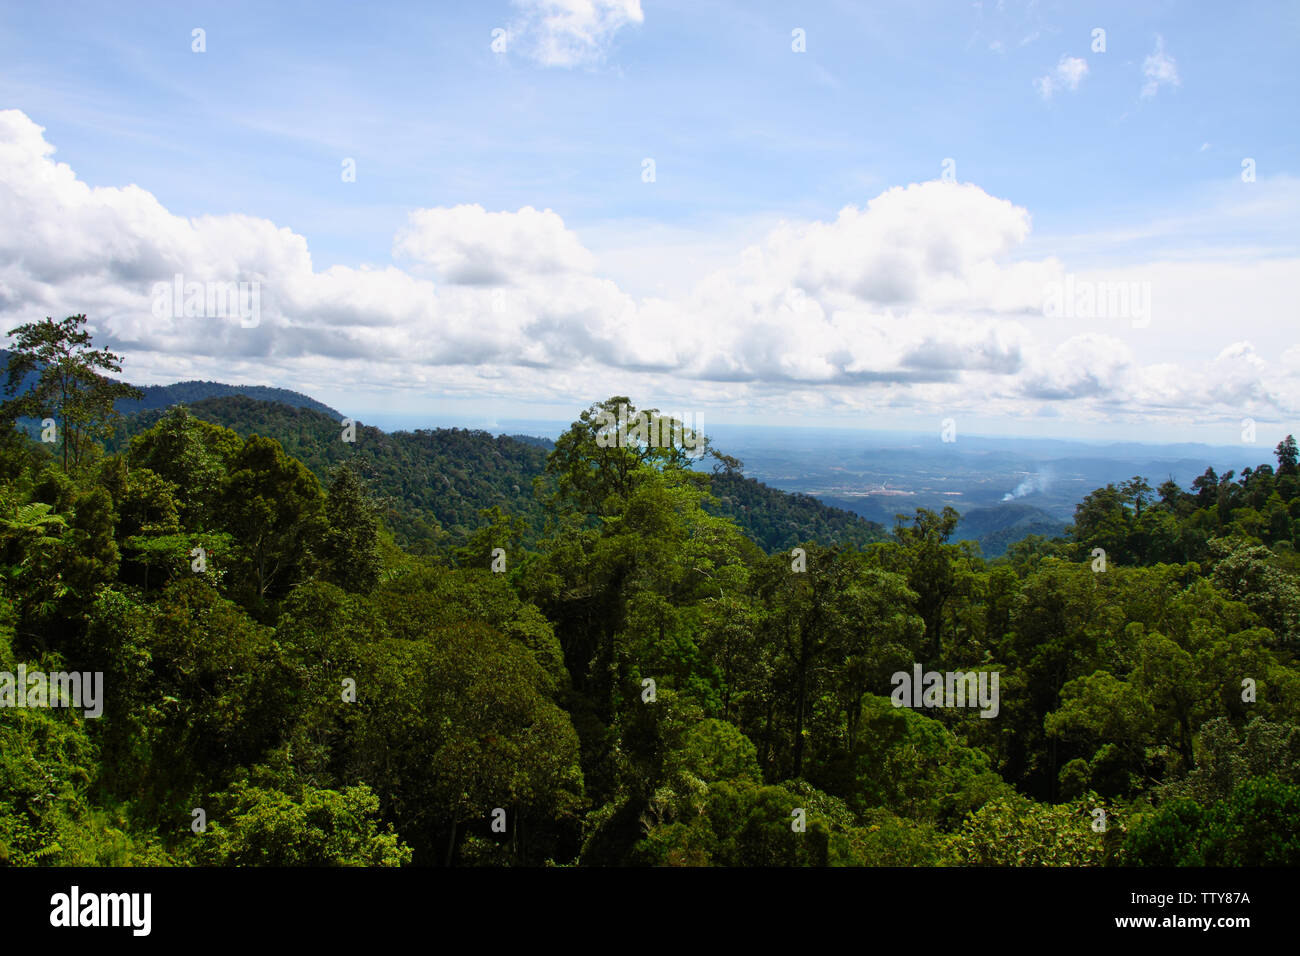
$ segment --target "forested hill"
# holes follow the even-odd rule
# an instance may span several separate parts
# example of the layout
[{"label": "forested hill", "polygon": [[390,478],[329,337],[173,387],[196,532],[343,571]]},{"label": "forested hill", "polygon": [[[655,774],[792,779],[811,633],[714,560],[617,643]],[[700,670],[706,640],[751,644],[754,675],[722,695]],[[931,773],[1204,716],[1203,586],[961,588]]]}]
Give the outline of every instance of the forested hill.
[{"label": "forested hill", "polygon": [[[340,419],[309,409],[239,396],[204,399],[187,406],[193,417],[230,428],[242,436],[257,434],[278,440],[288,454],[300,460],[323,479],[335,464],[358,458],[375,494],[389,508],[388,520],[400,544],[427,553],[440,546],[459,544],[484,523],[479,511],[495,506],[526,519],[533,529],[541,526],[542,511],[532,494],[532,477],[541,473],[547,455],[543,449],[505,437],[496,438],[484,431],[443,429],[388,433],[359,423],[347,442]],[[126,437],[149,429],[165,415],[158,410],[131,415],[120,427],[114,444],[121,445]]]},{"label": "forested hill", "polygon": [[1032,534],[1048,538],[1060,537],[1066,530],[1066,523],[1057,520],[1040,508],[1025,503],[1011,502],[992,507],[971,509],[963,514],[954,534],[955,541],[970,540],[979,543],[983,557],[990,559],[1004,555],[1010,545]]},{"label": "forested hill", "polygon": [[[0,427],[0,675],[29,674],[0,681],[0,865],[879,865],[883,866],[1300,865],[1300,449],[1291,435],[1275,448],[1276,463],[1152,487],[1141,475],[1084,496],[1063,538],[1027,537],[994,562],[952,541],[961,516],[919,508],[869,548],[830,547],[818,528],[861,530],[822,508],[743,479],[738,460],[716,453],[715,502],[680,447],[609,444],[606,429],[623,395],[590,407],[546,449],[476,431],[385,433],[309,410],[233,396],[175,408],[118,454],[102,454],[115,384],[86,373],[98,357],[81,360],[75,405],[50,374],[32,398],[0,410],[60,422],[56,443]],[[392,546],[358,470],[390,501],[417,544],[437,547],[437,560]],[[542,528],[521,548],[522,521],[482,508],[543,509],[527,492],[539,472],[548,494]],[[63,699],[49,668],[97,677],[93,697]],[[22,329],[58,344],[75,340],[82,317]],[[203,833],[183,825],[194,807],[212,813]],[[801,561],[783,549],[811,521]],[[736,512],[745,525],[705,512],[709,506]],[[152,411],[132,418],[134,432],[160,417]],[[744,535],[746,529],[775,552],[764,556]]]},{"label": "forested hill", "polygon": [[[533,494],[532,479],[542,473],[551,442],[526,436],[492,436],[488,432],[455,428],[386,433],[371,426],[357,425],[353,442],[345,441],[340,418],[303,408],[236,395],[204,399],[187,406],[192,416],[230,428],[245,437],[253,433],[277,439],[288,454],[304,462],[323,481],[333,465],[358,457],[375,493],[389,508],[388,520],[400,544],[422,552],[463,544],[471,533],[485,523],[479,511],[496,506],[527,521],[529,542],[544,524],[544,510]],[[736,474],[715,474],[713,491],[719,503],[709,510],[729,517],[764,551],[784,550],[804,541],[860,545],[885,539],[884,529],[851,513],[824,505],[809,496],[789,494]],[[130,416],[119,428],[111,446],[122,448],[128,436],[149,429],[161,419],[164,410],[152,410]]]},{"label": "forested hill", "polygon": [[889,538],[885,528],[848,511],[826,505],[813,496],[784,492],[738,474],[723,472],[713,476],[712,492],[719,503],[706,510],[730,518],[767,552],[788,549],[810,540],[838,544],[853,544],[859,547]]},{"label": "forested hill", "polygon": [[176,404],[191,404],[207,399],[237,396],[317,411],[337,421],[344,417],[340,412],[304,394],[292,390],[267,386],[247,385],[232,385],[216,382],[194,380],[159,386],[143,386],[144,397],[141,401],[125,400],[118,403],[117,409],[122,415],[154,410],[164,410]]},{"label": "forested hill", "polygon": [[[154,410],[164,410],[178,403],[191,404],[205,399],[238,395],[265,401],[277,402],[288,406],[312,409],[337,419],[344,417],[332,408],[300,392],[277,387],[253,385],[237,385],[208,381],[191,380],[167,385],[136,386],[144,393],[141,399],[120,399],[115,404],[116,412],[125,415]],[[33,387],[39,376],[39,366],[24,377],[19,394]],[[0,348],[0,369],[7,368],[12,352]]]}]

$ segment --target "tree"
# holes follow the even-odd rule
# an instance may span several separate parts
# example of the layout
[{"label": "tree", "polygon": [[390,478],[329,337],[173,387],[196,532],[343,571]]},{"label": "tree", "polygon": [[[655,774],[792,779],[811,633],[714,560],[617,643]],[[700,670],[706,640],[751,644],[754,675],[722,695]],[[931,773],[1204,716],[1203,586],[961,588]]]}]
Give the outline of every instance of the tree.
[{"label": "tree", "polygon": [[457,566],[465,568],[489,568],[493,560],[493,553],[498,547],[517,557],[519,545],[525,532],[525,522],[521,517],[506,515],[498,505],[481,511],[480,516],[487,522],[471,535],[465,545],[453,551]]},{"label": "tree", "polygon": [[1285,783],[1300,784],[1300,726],[1289,722],[1273,722],[1257,716],[1239,731],[1228,717],[1216,717],[1201,726],[1195,748],[1195,769],[1185,776],[1163,784],[1157,792],[1166,799],[1188,798],[1207,806],[1229,798],[1237,783],[1248,777],[1273,776]]},{"label": "tree", "polygon": [[1279,465],[1277,475],[1296,475],[1300,470],[1298,463],[1300,456],[1295,438],[1291,435],[1287,435],[1285,439],[1277,445],[1275,452]]},{"label": "tree", "polygon": [[958,865],[977,866],[1086,866],[1102,863],[1105,853],[1104,837],[1091,829],[1093,801],[1082,800],[1069,804],[1045,805],[1016,796],[990,802],[969,816],[951,842]]},{"label": "tree", "polygon": [[124,687],[106,697],[106,716],[115,721],[128,709],[143,714],[143,726],[125,746],[148,755],[143,780],[137,781],[143,805],[166,811],[180,794],[210,788],[229,778],[229,773],[252,763],[282,739],[297,715],[293,700],[285,692],[291,671],[270,630],[255,623],[242,608],[218,595],[198,574],[173,580],[155,603],[144,608],[143,620],[136,619],[129,608],[105,599],[99,607],[112,615],[102,623],[110,629],[125,628],[125,634],[101,636],[101,646],[123,639],[134,643],[136,628],[144,627],[141,643],[147,650],[131,678],[141,697],[134,702],[124,698]]},{"label": "tree", "polygon": [[1171,475],[1167,480],[1159,485],[1157,492],[1161,503],[1171,511],[1178,513],[1179,507],[1189,496],[1180,487]]},{"label": "tree", "polygon": [[957,549],[947,543],[960,520],[960,513],[946,504],[941,514],[921,507],[917,509],[911,525],[906,524],[904,515],[896,515],[895,535],[904,548],[903,554],[907,571],[908,585],[919,597],[918,610],[925,624],[928,662],[938,660],[942,650],[942,632],[945,610],[952,596],[955,583],[954,565]]},{"label": "tree", "polygon": [[344,773],[369,785],[379,796],[387,818],[394,820],[403,840],[413,848],[416,865],[455,862],[457,848],[469,834],[492,839],[491,824],[496,807],[506,811],[507,834],[513,853],[523,862],[541,863],[548,833],[575,827],[584,789],[578,762],[578,740],[567,714],[547,698],[547,678],[529,650],[481,623],[429,630],[418,624],[431,597],[417,593],[390,607],[382,622],[394,636],[363,647],[356,680],[362,702],[344,750]]},{"label": "tree", "polygon": [[1128,559],[1128,541],[1130,529],[1130,516],[1125,506],[1126,496],[1111,483],[1085,496],[1076,507],[1074,522],[1068,532],[1074,540],[1086,549],[1100,547],[1106,552],[1108,561],[1121,562]]},{"label": "tree", "polygon": [[1134,865],[1157,866],[1296,866],[1300,859],[1300,787],[1267,776],[1242,779],[1228,798],[1205,808],[1190,798],[1168,801],[1153,813],[1137,820],[1124,843],[1124,862]]},{"label": "tree", "polygon": [[[68,532],[68,523],[64,517],[53,512],[53,506],[44,502],[31,502],[0,516],[0,580],[15,593],[15,603],[23,621],[35,622],[51,610],[68,591],[59,568]],[[34,626],[33,631],[24,631],[23,636],[33,636],[43,648],[46,644],[46,628]]]},{"label": "tree", "polygon": [[1206,862],[1210,865],[1245,867],[1300,865],[1300,786],[1283,783],[1271,776],[1241,780],[1230,798],[1217,806],[1218,813],[1211,830]]},{"label": "tree", "polygon": [[[118,399],[140,399],[144,393],[130,385],[110,380],[100,372],[121,372],[120,358],[111,352],[91,348],[91,334],[81,329],[87,317],[83,314],[69,317],[57,323],[50,318],[11,329],[9,335],[17,337],[8,365],[5,392],[7,399],[0,408],[0,417],[7,421],[23,416],[54,419],[60,433],[63,470],[79,465],[91,442],[108,434],[117,415],[113,405]],[[30,372],[38,374],[34,386],[26,392],[19,391]]]},{"label": "tree", "polygon": [[1278,567],[1276,556],[1267,548],[1237,539],[1212,539],[1210,546],[1214,561],[1211,580],[1237,599],[1247,603],[1279,640],[1292,645],[1300,638],[1300,584],[1295,577]]},{"label": "tree", "polygon": [[399,866],[410,861],[412,853],[392,831],[391,823],[385,829],[377,823],[380,801],[365,784],[336,791],[304,786],[299,797],[242,783],[213,800],[218,817],[191,845],[190,853],[200,864],[231,866]]},{"label": "tree", "polygon": [[1206,811],[1199,803],[1189,799],[1180,799],[1164,803],[1155,813],[1138,818],[1126,836],[1123,848],[1123,862],[1137,866],[1205,866],[1205,861],[1202,835],[1206,831],[1208,822]]},{"label": "tree", "polygon": [[324,495],[316,478],[301,462],[286,455],[278,440],[251,435],[233,461],[223,497],[226,527],[234,534],[238,550],[248,564],[258,602],[286,593],[294,585],[306,578],[314,561],[324,527],[323,517]]},{"label": "tree", "polygon": [[607,515],[619,507],[608,499],[626,500],[645,473],[640,466],[649,465],[656,469],[688,470],[693,455],[675,439],[695,443],[695,455],[709,453],[708,440],[687,428],[675,419],[663,416],[658,428],[658,442],[639,443],[631,438],[638,418],[644,415],[653,423],[660,418],[657,409],[638,410],[624,396],[614,396],[583,411],[578,421],[561,435],[547,461],[545,474],[554,480],[553,504],[563,504],[588,515]]},{"label": "tree", "polygon": [[189,530],[210,530],[219,523],[222,513],[220,497],[227,471],[243,447],[244,441],[232,430],[194,418],[183,404],[170,409],[155,426],[133,437],[130,442],[129,461],[134,468],[146,468],[185,491],[178,502],[180,523]]},{"label": "tree", "polygon": [[1217,496],[1217,491],[1219,483],[1219,478],[1212,467],[1207,467],[1206,471],[1200,476],[1194,479],[1191,484],[1192,489],[1196,492],[1196,503],[1199,508],[1207,508],[1215,503]]},{"label": "tree", "polygon": [[378,580],[381,564],[379,549],[379,525],[374,504],[362,479],[351,465],[342,465],[335,469],[326,494],[324,513],[328,526],[321,549],[321,555],[326,564],[331,580],[347,590],[361,593],[368,592]]},{"label": "tree", "polygon": [[1134,518],[1141,516],[1143,506],[1151,499],[1152,488],[1143,476],[1135,476],[1121,485],[1121,493],[1125,502],[1132,502],[1134,506]]},{"label": "tree", "polygon": [[966,744],[939,721],[911,708],[894,706],[889,697],[867,694],[860,705],[859,733],[849,747],[825,748],[826,753],[808,773],[809,781],[828,792],[843,795],[848,807],[859,814],[879,806],[910,819],[948,829],[957,825],[968,813],[993,798],[1010,796],[1011,788],[993,771],[987,754]]}]

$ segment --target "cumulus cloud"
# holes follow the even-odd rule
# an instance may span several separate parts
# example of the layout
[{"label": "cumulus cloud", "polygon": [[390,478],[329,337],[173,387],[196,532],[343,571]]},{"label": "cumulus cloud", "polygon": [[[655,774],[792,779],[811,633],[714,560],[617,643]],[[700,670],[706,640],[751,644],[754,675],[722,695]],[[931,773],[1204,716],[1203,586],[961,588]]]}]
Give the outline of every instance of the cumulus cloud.
[{"label": "cumulus cloud", "polygon": [[[310,392],[345,381],[361,387],[571,403],[652,384],[666,400],[777,404],[782,408],[975,407],[992,414],[1029,414],[1047,402],[1076,403],[1081,410],[1215,408],[1225,415],[1300,408],[1300,352],[1270,362],[1244,341],[1207,360],[1142,366],[1132,350],[1132,329],[1045,318],[1043,289],[1066,275],[1060,260],[1023,257],[1032,224],[1027,210],[968,183],[929,182],[888,189],[862,206],[848,205],[831,221],[785,222],[693,286],[670,296],[634,296],[598,271],[595,256],[554,210],[489,211],[474,205],[413,210],[392,243],[395,265],[315,268],[305,237],[253,215],[178,217],[140,187],[90,187],[54,157],[41,129],[20,111],[0,112],[0,317],[9,327],[45,316],[88,313],[97,341],[126,356],[126,376],[142,383],[194,377],[266,381]],[[1268,315],[1294,301],[1296,270],[1280,261],[1238,274],[1187,263],[1151,275],[1162,305],[1148,335],[1177,323],[1183,330],[1200,302]],[[226,316],[155,315],[151,290],[177,274],[187,281],[261,284],[261,318],[251,329]],[[1196,284],[1198,274],[1222,277],[1220,301]],[[1229,290],[1258,289],[1249,299]]]},{"label": "cumulus cloud", "polygon": [[1161,86],[1177,87],[1181,83],[1175,59],[1164,51],[1163,37],[1157,35],[1155,50],[1145,58],[1143,65],[1143,74],[1146,80],[1141,92],[1143,99],[1155,96]]},{"label": "cumulus cloud", "polygon": [[630,24],[640,24],[645,20],[639,0],[512,0],[512,5],[520,11],[520,18],[511,24],[510,33],[528,58],[543,66],[571,67],[598,63],[603,60],[616,34]]},{"label": "cumulus cloud", "polygon": [[571,230],[566,229],[560,216],[549,209],[541,212],[527,206],[514,213],[490,213],[478,205],[463,205],[452,208],[421,209],[410,213],[408,226],[398,234],[394,244],[394,255],[431,266],[444,282],[462,285],[494,285],[511,283],[512,277],[591,272],[595,259]]},{"label": "cumulus cloud", "polygon": [[1072,337],[1038,360],[1031,373],[1025,377],[1023,388],[1025,396],[1036,399],[1122,398],[1126,390],[1125,377],[1133,365],[1132,352],[1125,343],[1111,336],[1090,332]]},{"label": "cumulus cloud", "polygon": [[1085,59],[1063,55],[1053,71],[1035,80],[1035,85],[1043,99],[1050,99],[1058,89],[1076,91],[1089,70]]}]

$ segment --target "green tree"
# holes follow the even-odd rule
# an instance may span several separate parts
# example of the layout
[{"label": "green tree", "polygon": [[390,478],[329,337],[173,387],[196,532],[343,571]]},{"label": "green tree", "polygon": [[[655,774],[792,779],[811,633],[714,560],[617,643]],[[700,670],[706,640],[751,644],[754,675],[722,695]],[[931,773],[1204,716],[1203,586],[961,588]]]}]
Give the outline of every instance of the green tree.
[{"label": "green tree", "polygon": [[1085,866],[1102,864],[1106,855],[1104,835],[1093,830],[1093,811],[1099,801],[1085,799],[1062,805],[1042,804],[1017,796],[992,801],[969,816],[951,842],[951,850],[958,864],[968,866]]},{"label": "green tree", "polygon": [[1206,866],[1204,836],[1210,823],[1205,808],[1194,800],[1180,799],[1166,802],[1156,812],[1136,818],[1125,837],[1122,856],[1116,861],[1136,866]]},{"label": "green tree", "polygon": [[[9,336],[16,336],[7,370],[6,401],[0,408],[0,419],[10,421],[23,416],[54,419],[61,436],[62,464],[65,471],[80,464],[90,443],[109,434],[117,414],[113,405],[120,399],[139,399],[143,393],[130,385],[108,379],[102,372],[121,373],[120,358],[111,352],[91,348],[91,334],[81,328],[87,321],[83,313],[55,323],[51,318],[10,329]],[[25,378],[31,372],[38,374],[35,384],[29,391],[18,393]]]},{"label": "green tree", "polygon": [[1134,476],[1133,478],[1123,483],[1120,490],[1124,501],[1133,503],[1135,517],[1141,517],[1143,506],[1151,500],[1152,488],[1143,476]]},{"label": "green tree", "polygon": [[[566,714],[548,699],[546,677],[528,650],[481,623],[429,631],[415,624],[419,617],[402,619],[392,609],[385,622],[393,636],[363,648],[356,678],[359,714],[342,751],[346,778],[364,780],[380,797],[386,815],[413,850],[415,864],[453,863],[467,834],[491,840],[494,809],[504,809],[508,842],[517,861],[539,863],[555,850],[556,834],[575,833],[583,795],[577,737]],[[404,602],[415,610],[430,599],[410,594]]]},{"label": "green tree", "polygon": [[[637,410],[625,396],[614,396],[583,411],[580,416],[560,437],[547,460],[545,474],[553,483],[552,501],[588,515],[606,515],[619,510],[619,502],[626,501],[640,478],[647,474],[641,466],[648,465],[656,469],[688,469],[692,457],[708,453],[708,439],[685,428],[682,439],[699,446],[690,451],[680,443],[663,441],[665,426],[675,440],[674,424],[680,432],[683,427],[679,421],[659,415],[657,409]],[[668,426],[659,421],[659,442],[642,444],[619,437],[619,421],[623,421],[625,433],[631,431],[643,413],[651,420],[667,418]]]},{"label": "green tree", "polygon": [[189,854],[198,864],[224,866],[365,866],[394,867],[408,863],[413,852],[394,835],[391,826],[381,827],[378,820],[380,800],[364,784],[335,791],[305,786],[295,795],[242,783],[213,799],[212,820],[207,829],[189,844]]},{"label": "green tree", "polygon": [[319,545],[325,529],[324,514],[325,497],[316,478],[302,463],[286,455],[278,441],[252,435],[232,461],[230,474],[223,492],[224,525],[234,536],[236,549],[249,571],[253,587],[252,598],[261,607],[267,600],[280,597],[309,576],[315,566]]},{"label": "green tree", "polygon": [[336,468],[329,484],[324,505],[324,515],[328,527],[321,546],[321,556],[328,570],[329,579],[349,591],[367,593],[378,580],[381,568],[379,548],[379,524],[376,507],[363,481],[354,468],[344,465]]},{"label": "green tree", "polygon": [[1289,475],[1293,476],[1300,472],[1300,452],[1297,448],[1297,443],[1293,435],[1287,435],[1285,439],[1276,446],[1276,455],[1278,462],[1278,475]]},{"label": "green tree", "polygon": [[960,513],[946,505],[940,514],[924,508],[917,508],[909,526],[904,515],[897,515],[894,535],[903,547],[902,556],[909,586],[918,596],[918,610],[924,623],[927,643],[926,662],[937,661],[941,653],[945,613],[955,585],[954,563],[958,549],[947,543],[960,520]]},{"label": "green tree", "polygon": [[129,461],[132,468],[145,468],[174,485],[180,496],[178,503],[178,520],[189,530],[211,530],[222,522],[222,490],[229,470],[245,444],[234,431],[193,417],[184,405],[177,405],[168,410],[155,426],[134,436],[130,442]]},{"label": "green tree", "polygon": [[1108,563],[1120,563],[1130,560],[1129,548],[1130,516],[1125,504],[1129,498],[1111,483],[1104,488],[1098,489],[1086,496],[1076,507],[1073,525],[1066,531],[1087,553],[1098,546],[1106,552]]}]

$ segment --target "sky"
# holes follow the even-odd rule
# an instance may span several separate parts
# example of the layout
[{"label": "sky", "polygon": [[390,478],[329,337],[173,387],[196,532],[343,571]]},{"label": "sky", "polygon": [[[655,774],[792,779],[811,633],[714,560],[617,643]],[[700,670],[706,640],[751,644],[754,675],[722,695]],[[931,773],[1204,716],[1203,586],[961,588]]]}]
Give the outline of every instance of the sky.
[{"label": "sky", "polygon": [[[1300,428],[1300,9],[1294,2],[1193,3],[887,2],[778,3],[632,0],[516,0],[499,3],[0,4],[0,320],[5,326],[85,312],[97,343],[123,356],[123,377],[142,385],[196,379],[297,388],[362,421],[442,424],[567,418],[611,394],[715,423],[927,431],[1057,438],[1271,444]],[[242,299],[212,296],[233,282]]]}]

